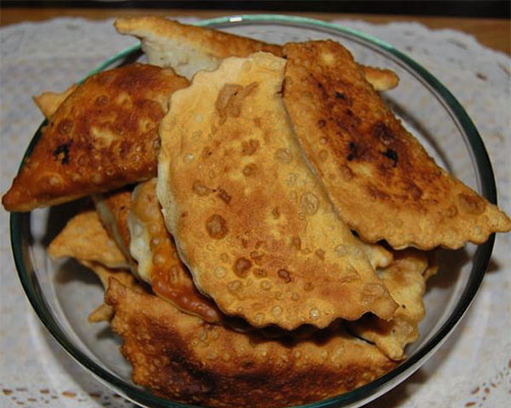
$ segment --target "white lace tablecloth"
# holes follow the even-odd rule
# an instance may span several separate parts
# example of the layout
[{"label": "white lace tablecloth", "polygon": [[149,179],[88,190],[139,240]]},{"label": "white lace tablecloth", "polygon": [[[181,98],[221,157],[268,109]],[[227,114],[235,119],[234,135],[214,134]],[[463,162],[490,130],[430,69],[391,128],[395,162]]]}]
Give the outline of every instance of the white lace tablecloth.
[{"label": "white lace tablecloth", "polygon": [[[428,370],[421,369],[404,383],[371,405],[375,407],[505,407],[511,398],[511,234],[498,236],[490,267],[476,300],[462,322],[450,338],[427,364]],[[110,21],[94,22],[81,19],[62,18],[41,23],[24,23],[1,28],[0,83],[0,189],[3,193],[9,186],[24,151],[42,118],[30,97],[44,90],[63,90],[108,57],[134,43],[134,39],[116,35]],[[376,36],[392,44],[412,57],[440,79],[461,102],[475,122],[490,154],[496,174],[500,205],[507,213],[511,213],[511,76],[510,57],[479,45],[471,36],[450,30],[432,31],[416,23],[397,23],[382,25],[346,20],[338,23]],[[67,355],[40,324],[24,294],[13,263],[8,235],[8,214],[0,210],[1,243],[0,248],[0,407],[134,407],[95,380]]]}]

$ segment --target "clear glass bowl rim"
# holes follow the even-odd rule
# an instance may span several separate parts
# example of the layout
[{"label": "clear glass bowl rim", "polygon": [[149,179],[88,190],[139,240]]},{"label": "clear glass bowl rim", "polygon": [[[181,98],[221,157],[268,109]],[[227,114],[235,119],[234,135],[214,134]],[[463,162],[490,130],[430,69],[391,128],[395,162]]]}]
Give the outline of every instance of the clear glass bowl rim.
[{"label": "clear glass bowl rim", "polygon": [[[476,167],[480,193],[490,202],[497,204],[495,180],[490,160],[482,140],[474,124],[458,101],[443,84],[419,64],[386,42],[364,33],[332,23],[304,17],[269,14],[254,14],[252,15],[236,15],[203,20],[193,23],[200,26],[215,27],[262,23],[324,29],[357,38],[389,54],[400,64],[415,73],[416,77],[436,93],[445,107],[467,138],[469,149]],[[31,272],[26,267],[27,256],[24,250],[24,231],[29,222],[30,213],[14,213],[10,217],[10,233],[14,259],[21,283],[32,306],[44,325],[63,348],[81,365],[87,369],[102,383],[112,386],[125,397],[136,403],[159,408],[194,408],[198,406],[179,403],[158,397],[118,378],[93,361],[67,340],[66,336],[56,322],[48,308],[40,290],[35,287]],[[493,233],[485,244],[479,245],[474,255],[472,268],[469,279],[457,305],[448,319],[423,347],[397,367],[383,376],[357,389],[326,400],[299,406],[305,408],[315,408],[351,405],[363,400],[376,393],[379,389],[392,380],[396,379],[394,386],[412,374],[452,332],[473,300],[484,276],[494,244],[495,236]],[[102,63],[86,76],[89,76],[105,69],[115,62],[139,50],[141,45],[137,44],[122,51]],[[39,139],[45,120],[32,139],[24,155],[24,159],[30,154]]]}]

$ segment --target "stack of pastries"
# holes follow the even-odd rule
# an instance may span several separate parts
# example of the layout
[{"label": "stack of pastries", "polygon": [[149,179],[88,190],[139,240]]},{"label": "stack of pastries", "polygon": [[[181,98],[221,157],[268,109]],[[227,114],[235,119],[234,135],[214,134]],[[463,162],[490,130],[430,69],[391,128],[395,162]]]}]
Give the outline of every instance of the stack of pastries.
[{"label": "stack of pastries", "polygon": [[40,139],[1,201],[8,211],[27,211],[90,196],[92,205],[73,217],[49,246],[48,253],[54,259],[72,257],[96,273],[105,288],[105,301],[89,314],[90,322],[107,321],[124,342],[120,350],[133,366],[133,381],[170,400],[216,407],[278,407],[318,401],[357,388],[393,369],[405,357],[405,347],[419,337],[418,327],[425,314],[423,299],[427,279],[438,271],[432,252],[437,247],[457,249],[469,242],[482,243],[493,233],[511,230],[511,221],[502,211],[438,166],[385,104],[379,93],[397,86],[399,78],[390,70],[359,65],[345,47],[330,40],[276,45],[155,17],[119,18],[114,24],[119,33],[138,37],[149,63],[134,63],[97,74],[61,93],[45,92],[34,99],[48,120]]}]

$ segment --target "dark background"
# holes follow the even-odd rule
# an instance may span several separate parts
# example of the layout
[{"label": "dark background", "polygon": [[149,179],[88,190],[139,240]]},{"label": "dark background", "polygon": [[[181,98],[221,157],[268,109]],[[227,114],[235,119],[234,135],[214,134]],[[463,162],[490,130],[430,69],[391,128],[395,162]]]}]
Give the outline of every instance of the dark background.
[{"label": "dark background", "polygon": [[320,0],[310,1],[254,1],[249,0],[239,1],[220,1],[216,0],[204,1],[100,1],[46,1],[0,0],[0,8],[17,7],[53,7],[108,8],[116,7],[123,8],[135,8],[215,10],[234,10],[280,12],[290,11],[301,12],[327,12],[377,14],[438,16],[490,18],[497,18],[510,19],[511,13],[510,8],[511,0],[506,1],[498,0],[449,0],[445,1],[413,0],[404,1],[400,0],[391,1],[385,0],[361,1],[353,0],[324,1]]}]

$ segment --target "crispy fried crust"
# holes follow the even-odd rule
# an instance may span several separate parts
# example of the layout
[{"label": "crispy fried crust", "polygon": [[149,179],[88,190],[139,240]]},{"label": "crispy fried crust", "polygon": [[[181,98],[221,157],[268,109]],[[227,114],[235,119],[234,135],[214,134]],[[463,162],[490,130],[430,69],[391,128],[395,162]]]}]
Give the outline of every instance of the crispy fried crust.
[{"label": "crispy fried crust", "polygon": [[118,32],[122,34],[128,34],[141,37],[161,38],[167,40],[177,40],[180,42],[185,42],[190,46],[204,53],[207,53],[221,59],[233,56],[247,56],[258,51],[262,51],[269,52],[278,56],[281,51],[281,46],[265,43],[257,40],[207,28],[184,24],[178,22],[155,16],[144,16],[142,17],[128,17],[116,19],[114,25]]},{"label": "crispy fried crust", "polygon": [[43,93],[39,95],[34,96],[34,101],[45,117],[48,119],[54,114],[63,101],[77,89],[78,85],[75,84],[70,87],[64,91],[60,93],[48,91]]},{"label": "crispy fried crust", "polygon": [[173,238],[167,231],[159,203],[155,193],[156,178],[137,185],[132,196],[132,204],[129,219],[129,226],[131,233],[130,249],[133,256],[138,262],[138,275],[147,282],[151,284],[153,291],[162,298],[170,302],[180,310],[198,316],[208,322],[219,322],[221,318],[221,313],[213,302],[200,293],[194,286],[191,275],[179,258]]},{"label": "crispy fried crust", "polygon": [[[52,258],[72,257],[91,270],[98,276],[105,290],[108,288],[109,278],[113,276],[124,285],[134,290],[141,290],[131,273],[126,271],[127,261],[121,252],[102,225],[96,212],[92,210],[88,210],[77,215],[71,219],[60,233],[54,239],[49,246],[48,253]],[[92,311],[87,319],[91,322],[109,321],[113,315],[113,309],[109,305],[101,304]]]},{"label": "crispy fried crust", "polygon": [[157,395],[185,403],[202,404],[213,407],[245,407],[274,408],[317,401],[348,391],[371,381],[393,368],[395,364],[384,356],[376,347],[354,338],[340,329],[332,333],[323,332],[312,340],[286,343],[264,339],[230,330],[223,327],[206,323],[200,319],[180,312],[170,304],[152,295],[134,292],[112,278],[105,300],[115,311],[112,327],[123,339],[122,353],[133,365],[132,377],[135,383],[147,387]]},{"label": "crispy fried crust", "polygon": [[52,258],[57,259],[67,257],[72,257],[84,261],[99,263],[110,268],[124,268],[129,267],[126,259],[116,244],[109,236],[100,221],[96,211],[92,210],[87,210],[75,216],[68,222],[64,228],[54,239],[50,244],[48,248],[48,253]]},{"label": "crispy fried crust", "polygon": [[[246,57],[255,52],[260,51],[269,52],[277,56],[283,55],[281,46],[266,43],[253,39],[202,27],[184,24],[161,17],[150,16],[130,17],[117,19],[114,24],[119,33],[132,35],[138,37],[141,41],[143,50],[149,58],[149,63],[161,66],[172,67],[179,74],[191,79],[198,70],[211,70],[216,69],[222,59],[233,56],[238,57]],[[400,78],[391,70],[365,66],[361,66],[368,80],[376,90],[383,91],[397,87]]]},{"label": "crispy fried crust", "polygon": [[404,348],[419,337],[418,327],[425,314],[423,299],[426,279],[425,272],[428,268],[428,254],[414,250],[404,250],[396,253],[394,261],[390,266],[382,270],[379,274],[394,300],[400,305],[391,321],[385,321],[373,315],[368,315],[357,321],[349,323],[349,327],[359,336],[375,344],[385,355],[394,360],[401,360],[405,358]]},{"label": "crispy fried crust", "polygon": [[10,211],[28,211],[37,207],[53,205],[95,193],[112,190],[127,184],[154,177],[156,173],[156,160],[159,143],[157,128],[167,108],[166,102],[173,91],[187,86],[187,80],[174,74],[171,70],[143,64],[134,64],[97,74],[89,78],[70,95],[55,112],[30,157],[26,159],[10,190],[2,198],[3,206]]},{"label": "crispy fried crust", "polygon": [[[102,223],[129,261],[134,274],[142,280],[150,284],[155,293],[172,303],[182,311],[196,315],[209,322],[216,322],[221,319],[220,313],[213,302],[198,292],[193,283],[191,276],[180,260],[172,238],[166,229],[165,225],[155,193],[155,178],[146,182],[141,183],[133,190],[129,187],[109,193],[98,195],[94,197],[95,204]],[[100,306],[95,314],[89,319],[103,320],[104,314],[107,310]],[[87,246],[93,242],[87,241]]]},{"label": "crispy fried crust", "polygon": [[389,319],[397,306],[387,292],[368,261],[364,246],[337,216],[320,185],[305,163],[290,127],[280,94],[285,61],[268,53],[257,53],[247,59],[231,58],[225,60],[217,71],[197,73],[190,87],[173,94],[169,113],[161,123],[162,148],[160,153],[157,192],[169,228],[176,241],[181,257],[190,269],[199,290],[213,298],[224,314],[242,316],[257,328],[273,323],[290,330],[306,322],[322,328],[338,317],[353,320],[370,311],[385,319]]},{"label": "crispy fried crust", "polygon": [[258,51],[265,51],[278,55],[282,54],[280,46],[269,44],[252,39],[238,36],[215,30],[180,23],[160,17],[150,16],[130,17],[117,19],[114,24],[119,33],[132,35],[141,39],[143,51],[147,56],[150,63],[155,65],[172,67],[177,73],[191,79],[196,72],[203,69],[210,70],[215,69],[222,59],[233,56],[244,57]]},{"label": "crispy fried crust", "polygon": [[342,219],[366,241],[373,242],[384,239],[396,249],[412,246],[423,249],[430,249],[439,245],[450,248],[459,248],[467,242],[483,243],[491,232],[511,230],[511,220],[496,207],[438,167],[415,138],[401,124],[366,80],[348,50],[331,40],[284,45],[284,53],[287,59],[284,100],[300,143],[308,159],[325,186]]}]

